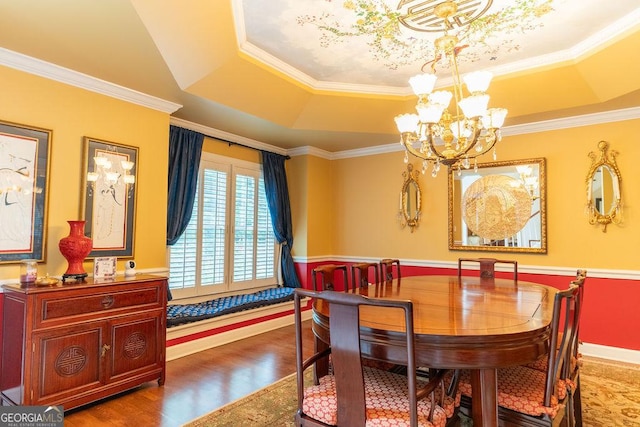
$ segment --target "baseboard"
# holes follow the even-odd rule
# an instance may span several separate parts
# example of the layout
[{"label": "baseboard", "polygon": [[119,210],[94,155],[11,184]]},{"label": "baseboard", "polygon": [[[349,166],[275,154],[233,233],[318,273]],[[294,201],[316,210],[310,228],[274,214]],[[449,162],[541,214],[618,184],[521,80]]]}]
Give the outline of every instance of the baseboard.
[{"label": "baseboard", "polygon": [[[167,346],[166,353],[166,360],[169,361],[192,354],[276,329],[294,324],[293,307],[293,301],[273,306],[255,309],[207,320],[167,329],[167,341],[176,340],[190,336],[197,336],[205,334],[209,331],[215,331],[206,336]],[[311,310],[302,312],[302,318],[306,320],[311,318]]]},{"label": "baseboard", "polygon": [[580,348],[580,351],[583,355],[622,362],[636,364],[640,364],[640,351],[614,347],[605,346],[596,344],[583,343]]}]

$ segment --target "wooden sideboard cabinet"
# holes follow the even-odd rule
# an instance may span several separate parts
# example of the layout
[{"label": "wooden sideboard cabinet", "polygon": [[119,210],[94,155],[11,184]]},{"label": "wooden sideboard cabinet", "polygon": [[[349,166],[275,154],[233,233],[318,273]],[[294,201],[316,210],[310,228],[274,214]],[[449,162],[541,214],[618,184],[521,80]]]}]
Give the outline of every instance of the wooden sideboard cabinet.
[{"label": "wooden sideboard cabinet", "polygon": [[113,280],[89,280],[81,283],[62,283],[52,286],[40,286],[4,285],[3,340],[0,384],[2,405],[63,405],[65,410],[77,407],[154,380],[163,386],[165,379],[166,326],[167,280],[161,276],[140,275],[132,278],[117,277]]}]

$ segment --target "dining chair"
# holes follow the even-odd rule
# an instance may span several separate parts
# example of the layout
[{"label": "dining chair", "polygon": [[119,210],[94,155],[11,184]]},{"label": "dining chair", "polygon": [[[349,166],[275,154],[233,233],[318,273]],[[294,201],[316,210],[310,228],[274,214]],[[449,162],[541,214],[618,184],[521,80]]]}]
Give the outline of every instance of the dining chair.
[{"label": "dining chair", "polygon": [[335,290],[335,276],[337,272],[342,272],[343,283],[345,292],[349,289],[347,271],[347,266],[345,265],[326,264],[315,267],[312,271],[312,281],[314,290]]},{"label": "dining chair", "polygon": [[[435,400],[435,390],[440,384],[447,371],[440,371],[427,381],[416,376],[415,341],[412,302],[407,300],[386,300],[371,298],[356,294],[331,291],[318,292],[296,287],[294,297],[295,335],[296,339],[297,409],[294,419],[296,427],[317,426],[376,426],[385,425],[434,426],[441,427],[447,424],[447,413]],[[407,375],[363,366],[361,356],[359,310],[364,307],[397,313],[399,308],[403,312],[405,331],[404,337],[407,365]],[[313,298],[315,304],[328,304],[330,313],[329,331],[330,343],[328,348],[303,359],[304,353],[302,335],[301,300],[308,297]],[[305,387],[304,372],[331,354],[333,370]]]},{"label": "dining chair", "polygon": [[464,262],[470,262],[479,263],[480,273],[480,277],[483,279],[493,279],[495,276],[495,264],[511,264],[513,267],[513,279],[517,281],[518,276],[517,265],[517,261],[513,260],[504,260],[492,258],[458,258],[458,277],[462,277],[462,266]]},{"label": "dining chair", "polygon": [[[573,408],[573,412],[575,417],[575,425],[582,426],[582,409],[580,387],[580,371],[583,364],[583,357],[579,350],[580,340],[579,341],[580,320],[584,295],[584,286],[587,275],[586,269],[578,269],[576,275],[576,279],[571,281],[571,285],[578,286],[579,289],[576,303],[577,319],[577,323],[574,336],[570,338],[569,346],[571,355],[569,359],[570,379],[573,386],[569,391],[570,393],[568,407]],[[547,371],[549,358],[545,356],[536,361],[525,365],[525,366],[545,372]],[[559,334],[557,346],[561,345],[563,336]]]},{"label": "dining chair", "polygon": [[380,272],[379,264],[371,262],[363,262],[361,263],[355,263],[350,266],[351,272],[351,285],[354,290],[358,288],[365,287],[369,286],[369,278],[371,277],[371,273],[373,273],[373,283],[377,285],[380,281]]},{"label": "dining chair", "polygon": [[400,259],[395,259],[385,258],[380,261],[380,267],[382,280],[385,281],[393,280],[394,278],[393,272],[395,264],[395,278],[400,278],[401,276],[400,263]]},{"label": "dining chair", "polygon": [[[549,346],[547,370],[543,371],[522,365],[498,369],[498,413],[501,423],[508,425],[535,426],[554,426],[561,425],[574,426],[578,417],[574,412],[571,396],[574,390],[570,361],[573,353],[572,344],[578,328],[580,287],[572,283],[568,289],[555,294],[550,340],[550,342],[559,344]],[[468,370],[463,370],[460,376],[459,387],[462,394],[461,411],[467,415],[471,410],[472,392]]]}]

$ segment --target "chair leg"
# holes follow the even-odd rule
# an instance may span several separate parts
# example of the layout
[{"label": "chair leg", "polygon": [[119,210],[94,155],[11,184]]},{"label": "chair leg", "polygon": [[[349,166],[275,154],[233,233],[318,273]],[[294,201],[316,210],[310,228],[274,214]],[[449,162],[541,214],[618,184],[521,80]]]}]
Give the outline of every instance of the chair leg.
[{"label": "chair leg", "polygon": [[573,400],[574,426],[578,427],[582,427],[582,409],[580,387],[580,377],[578,376],[576,380],[576,388],[573,394],[572,399]]}]

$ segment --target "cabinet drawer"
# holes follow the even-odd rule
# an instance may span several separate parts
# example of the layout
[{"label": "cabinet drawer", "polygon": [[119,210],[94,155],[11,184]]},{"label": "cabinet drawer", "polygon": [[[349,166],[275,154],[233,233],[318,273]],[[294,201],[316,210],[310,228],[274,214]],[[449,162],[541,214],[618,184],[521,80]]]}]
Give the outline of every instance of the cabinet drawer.
[{"label": "cabinet drawer", "polygon": [[114,290],[110,292],[102,292],[94,294],[81,294],[72,296],[68,295],[64,298],[42,298],[41,303],[40,318],[35,323],[44,324],[60,319],[88,315],[95,316],[101,313],[106,314],[119,311],[129,311],[150,308],[163,307],[158,286],[151,286],[139,288]]}]

